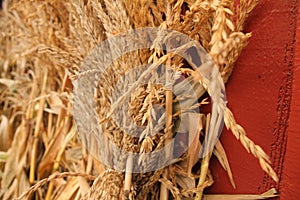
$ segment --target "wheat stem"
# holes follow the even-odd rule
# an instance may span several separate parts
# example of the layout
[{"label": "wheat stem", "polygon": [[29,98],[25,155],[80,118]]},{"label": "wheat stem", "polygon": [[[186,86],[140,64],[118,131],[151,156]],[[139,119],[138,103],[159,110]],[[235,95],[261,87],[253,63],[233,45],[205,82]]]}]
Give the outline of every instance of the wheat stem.
[{"label": "wheat stem", "polygon": [[[45,102],[45,98],[41,98],[39,104],[39,109],[37,115],[35,127],[34,131],[34,135],[33,148],[31,156],[30,168],[29,181],[32,185],[33,184],[35,180],[36,166],[36,161],[38,144],[40,128],[42,122],[44,109]],[[42,97],[44,95],[45,95],[46,86],[48,77],[48,70],[46,67],[45,72],[45,74],[44,74],[41,92]]]},{"label": "wheat stem", "polygon": [[[201,200],[203,195],[204,185],[207,175],[208,171],[210,158],[212,154],[212,152],[209,152],[202,160],[201,164],[201,168],[200,175],[197,187],[198,191],[196,194],[195,200]],[[208,134],[209,126],[211,119],[210,121],[211,117],[210,114],[208,114],[206,120],[206,134]]]},{"label": "wheat stem", "polygon": [[124,192],[125,196],[128,196],[129,194],[132,182],[132,175],[133,163],[133,159],[132,155],[129,155],[128,159],[127,157],[126,170],[125,175]]},{"label": "wheat stem", "polygon": [[[170,145],[170,141],[172,138],[172,128],[171,130],[172,122],[172,106],[173,102],[172,85],[171,86],[172,81],[170,79],[171,75],[169,71],[170,63],[170,59],[167,59],[166,74],[166,117],[165,134],[167,134],[166,140],[165,143],[166,146]],[[167,194],[169,193],[167,188],[165,184],[161,182],[160,200],[167,200],[169,195]],[[172,155],[172,150],[171,152],[169,151],[173,149],[171,148],[166,148],[166,153],[167,159],[170,159]],[[168,175],[168,168],[166,168],[164,174],[164,175],[167,179]]]}]

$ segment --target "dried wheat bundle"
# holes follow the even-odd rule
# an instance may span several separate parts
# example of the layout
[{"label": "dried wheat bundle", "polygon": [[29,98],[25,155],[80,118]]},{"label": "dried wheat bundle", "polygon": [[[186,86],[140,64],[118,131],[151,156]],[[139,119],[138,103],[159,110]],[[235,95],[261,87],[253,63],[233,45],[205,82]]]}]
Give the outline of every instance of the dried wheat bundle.
[{"label": "dried wheat bundle", "polygon": [[[213,184],[213,175],[209,170],[209,163],[212,153],[216,156],[228,175],[233,187],[235,186],[231,169],[221,142],[217,140],[218,129],[223,121],[245,148],[250,153],[258,159],[262,169],[278,182],[277,176],[271,167],[269,158],[262,149],[246,136],[245,130],[236,122],[231,111],[226,106],[223,84],[227,82],[237,60],[251,34],[243,32],[243,26],[248,16],[257,4],[258,0],[206,0],[158,0],[154,1],[108,0],[64,1],[54,0],[34,1],[20,0],[6,0],[0,15],[0,90],[0,152],[1,187],[0,198],[5,199],[34,197],[38,199],[179,199],[191,198],[200,199],[226,198],[226,196],[205,195],[203,190]],[[144,27],[154,27],[160,30],[172,30],[181,33],[198,42],[201,48],[196,50],[189,42],[176,46],[172,51],[163,51],[160,45],[162,41],[166,42],[174,36],[158,32],[146,49],[141,49],[129,52],[119,57],[104,71],[101,67],[101,55],[92,53],[97,46],[113,36]],[[96,80],[96,91],[92,94],[96,105],[81,104],[74,108],[72,91],[75,84],[80,78],[90,74],[95,74],[92,69],[103,72]],[[75,109],[96,113],[96,121],[104,139],[100,141],[86,129],[84,133],[80,132],[82,143],[79,139],[74,118],[84,123],[86,119],[85,115],[73,116]],[[174,137],[174,131],[181,119],[186,119],[183,137],[189,141],[189,147],[186,152],[175,159],[170,158],[175,149],[165,147]],[[126,132],[116,121],[126,115],[124,124],[135,123],[143,128],[139,138]],[[106,146],[110,141],[118,148],[140,154],[136,163],[131,157],[118,156],[115,149]],[[204,98],[206,91],[213,101],[212,113],[207,115],[192,111],[209,102]],[[272,190],[261,195],[228,196],[227,199],[261,199],[275,196],[276,191]],[[190,58],[186,61],[177,54],[186,55],[193,48],[202,63],[198,63]],[[185,96],[187,85],[192,87],[200,104]],[[154,170],[146,170],[169,157],[170,165]],[[145,84],[139,74],[143,77],[152,74],[156,78],[164,80],[167,84],[158,83],[150,78]],[[154,156],[149,160],[145,159],[146,154],[164,149],[163,158]],[[93,156],[99,152],[106,156],[104,165]],[[199,159],[203,146],[213,149]],[[131,173],[136,166],[144,169],[145,173]],[[85,92],[79,94],[79,99],[89,101]],[[114,169],[114,165],[128,169],[125,173]],[[92,174],[99,177],[93,182],[85,174]],[[155,74],[162,65],[167,66],[168,70]],[[110,49],[115,52],[119,47],[112,43]],[[128,75],[122,85],[118,84],[124,75]],[[125,108],[118,106],[124,104],[126,98],[130,100]],[[148,64],[146,68],[134,68],[145,64]],[[70,172],[70,174],[55,175],[60,172]],[[195,170],[194,165],[200,166],[200,170]],[[160,108],[154,112],[155,105]]]}]

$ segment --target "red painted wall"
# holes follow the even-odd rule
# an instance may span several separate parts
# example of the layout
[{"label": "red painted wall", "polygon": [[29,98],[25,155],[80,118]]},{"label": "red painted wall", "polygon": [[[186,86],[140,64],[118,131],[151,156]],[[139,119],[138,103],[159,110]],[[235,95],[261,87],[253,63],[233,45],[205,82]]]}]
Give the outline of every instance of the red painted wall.
[{"label": "red painted wall", "polygon": [[258,161],[244,150],[241,144],[234,138],[230,132],[224,131],[221,138],[227,152],[237,187],[236,191],[232,188],[226,174],[215,159],[212,163],[212,170],[215,180],[215,184],[206,192],[231,193],[262,193],[274,186],[279,190],[281,195],[280,200],[286,200],[300,199],[300,115],[300,107],[298,98],[300,98],[300,53],[300,16],[297,24],[298,8],[298,4],[297,0],[261,0],[259,4],[249,19],[245,30],[253,33],[248,46],[243,52],[236,65],[236,67],[227,85],[228,106],[231,108],[237,120],[245,129],[248,135],[253,141],[261,146],[271,158],[272,164],[280,179],[278,184],[274,183],[260,168]]},{"label": "red painted wall", "polygon": [[286,151],[283,168],[282,175],[282,180],[280,183],[281,195],[281,199],[300,199],[300,169],[299,171],[300,165],[300,160],[299,162],[300,154],[300,10],[298,7],[297,26],[296,33],[295,56],[294,60],[293,77],[294,77],[293,82],[293,89],[292,100],[290,110],[289,125],[287,131],[288,137]]}]

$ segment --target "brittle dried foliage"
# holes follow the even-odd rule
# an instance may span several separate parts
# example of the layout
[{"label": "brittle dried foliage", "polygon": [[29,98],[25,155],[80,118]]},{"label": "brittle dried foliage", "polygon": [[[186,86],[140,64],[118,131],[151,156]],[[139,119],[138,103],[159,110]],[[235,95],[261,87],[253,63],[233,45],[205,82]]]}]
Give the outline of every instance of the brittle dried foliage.
[{"label": "brittle dried foliage", "polygon": [[[233,0],[212,1],[208,0],[151,1],[111,0],[64,1],[56,0],[17,0],[6,0],[0,15],[0,91],[0,145],[1,157],[0,170],[1,185],[0,196],[3,200],[17,197],[24,193],[20,198],[33,196],[37,199],[92,199],[96,198],[119,199],[121,194],[131,199],[156,199],[163,195],[175,198],[192,197],[197,193],[196,198],[201,199],[203,190],[214,182],[208,168],[211,155],[201,160],[201,172],[190,171],[197,161],[191,152],[197,153],[201,145],[200,141],[194,145],[198,148],[190,151],[182,156],[181,161],[176,163],[165,169],[143,174],[133,174],[130,184],[124,182],[127,175],[106,168],[91,156],[80,143],[71,112],[72,83],[80,73],[80,65],[93,48],[108,37],[132,29],[147,26],[165,28],[181,32],[200,42],[205,49],[211,56],[221,73],[224,82],[227,82],[235,63],[251,34],[242,32],[245,21],[259,0],[239,0],[236,5]],[[160,89],[145,87],[131,107],[133,120],[146,125],[151,124],[150,110],[155,100],[168,107],[168,100]],[[277,177],[272,169],[267,155],[245,135],[245,131],[236,123],[230,110],[220,105],[224,112],[225,124],[241,142],[248,152],[257,157],[262,168],[276,181]],[[163,146],[168,137],[162,132],[155,137],[149,136],[143,141],[137,141],[113,127],[110,131],[110,139],[120,146],[139,152],[147,152]],[[182,59],[168,54],[163,56],[154,47],[154,51],[142,50],[136,52],[139,57],[138,62],[144,63],[151,59],[155,62],[170,62],[174,69],[191,76],[190,80],[197,80],[199,97],[206,92],[209,83],[196,75],[195,71],[182,68]],[[220,142],[215,145],[214,153],[226,171],[233,185],[235,185],[225,151]],[[98,113],[100,117],[109,112],[110,106],[101,95],[104,89],[99,81],[98,100],[99,104]],[[116,74],[115,68],[121,73],[127,70],[126,62],[137,62],[131,55],[118,59],[111,72]],[[201,117],[204,130],[197,130],[199,138],[201,133],[208,135],[209,117]],[[91,187],[91,178],[83,174],[99,176]],[[107,82],[112,85],[115,81],[113,75]],[[56,177],[57,172],[70,172]],[[39,183],[28,190],[35,182]],[[124,183],[127,189],[123,191]],[[168,126],[164,131],[169,132]],[[138,98],[149,99],[144,101]],[[111,127],[115,126],[112,122]]]}]

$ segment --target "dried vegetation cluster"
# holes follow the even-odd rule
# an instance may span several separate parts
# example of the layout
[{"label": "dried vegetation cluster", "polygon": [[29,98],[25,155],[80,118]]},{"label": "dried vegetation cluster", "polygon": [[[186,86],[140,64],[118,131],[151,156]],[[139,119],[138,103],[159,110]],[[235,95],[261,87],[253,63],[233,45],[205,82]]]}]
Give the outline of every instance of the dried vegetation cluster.
[{"label": "dried vegetation cluster", "polygon": [[[231,112],[226,106],[225,102],[216,102],[217,110],[223,113],[218,119],[212,118],[212,114],[199,114],[199,121],[188,120],[189,125],[184,137],[189,138],[189,132],[200,126],[195,133],[198,139],[194,141],[187,152],[169,166],[152,172],[132,174],[119,172],[104,166],[87,151],[79,139],[72,113],[72,91],[74,83],[79,76],[82,63],[92,50],[103,41],[112,36],[130,30],[145,27],[154,27],[178,31],[199,42],[210,56],[214,64],[210,66],[218,68],[222,79],[205,80],[197,70],[197,66],[188,65],[182,58],[157,49],[154,42],[152,49],[142,49],[122,57],[110,69],[105,84],[100,79],[95,97],[97,102],[96,110],[99,117],[99,123],[105,124],[106,137],[122,148],[143,154],[163,147],[174,135],[173,128],[179,115],[175,105],[179,97],[172,96],[172,91],[163,85],[147,84],[132,93],[129,114],[131,120],[145,127],[144,138],[139,140],[119,130],[107,114],[115,110],[108,96],[112,94],[113,86],[120,76],[130,69],[129,63],[136,62],[133,56],[138,56],[138,64],[150,63],[152,67],[163,63],[191,81],[195,86],[200,103],[192,104],[192,108],[209,103],[202,97],[206,91],[212,98],[215,94],[212,82],[227,82],[235,63],[251,34],[243,32],[243,26],[248,16],[257,4],[258,0],[184,0],[175,1],[171,0],[140,1],[124,0],[87,0],[83,1],[37,0],[6,0],[0,15],[0,157],[0,177],[1,183],[0,198],[5,200],[19,197],[19,199],[31,197],[38,199],[147,199],[199,199],[213,197],[204,195],[204,189],[213,184],[213,175],[209,170],[209,162],[213,152],[227,173],[234,188],[235,185],[225,151],[220,141],[214,144],[214,151],[199,159],[202,141],[211,142],[210,127],[223,119],[226,126],[244,146],[247,151],[257,158],[263,170],[277,182],[277,176],[271,167],[268,157],[261,148],[247,137],[243,128],[237,124]],[[166,123],[154,136],[150,133],[153,129],[152,121],[154,104],[158,104],[165,108],[166,112],[163,119]],[[186,114],[192,119],[193,114],[188,107]],[[128,158],[124,158],[124,162],[130,165]],[[188,45],[181,48],[188,51]]]}]

